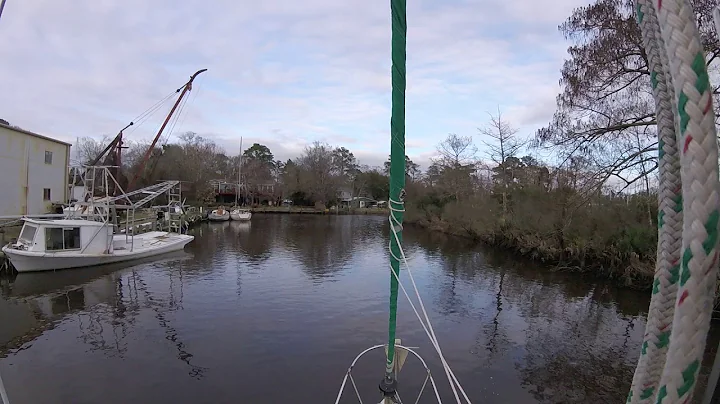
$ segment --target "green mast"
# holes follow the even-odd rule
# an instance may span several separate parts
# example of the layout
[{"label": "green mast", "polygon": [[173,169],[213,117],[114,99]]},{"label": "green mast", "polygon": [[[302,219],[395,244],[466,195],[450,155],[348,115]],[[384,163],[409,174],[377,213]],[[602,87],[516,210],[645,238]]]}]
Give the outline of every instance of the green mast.
[{"label": "green mast", "polygon": [[390,240],[391,262],[391,270],[396,274],[390,277],[389,331],[388,340],[388,349],[386,369],[386,378],[392,378],[392,371],[395,352],[396,316],[397,312],[398,282],[401,255],[399,242],[402,242],[403,206],[405,181],[405,103],[406,77],[406,36],[407,32],[406,9],[406,0],[391,0],[392,30],[392,105],[391,128],[390,198],[389,203],[391,219],[391,233],[397,234],[397,238],[392,235]]}]

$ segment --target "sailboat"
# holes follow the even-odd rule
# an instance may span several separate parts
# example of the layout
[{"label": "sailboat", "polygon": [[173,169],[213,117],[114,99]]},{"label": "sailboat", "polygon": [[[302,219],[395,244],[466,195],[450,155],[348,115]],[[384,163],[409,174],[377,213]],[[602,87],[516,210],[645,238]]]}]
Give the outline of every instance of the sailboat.
[{"label": "sailboat", "polygon": [[242,138],[241,136],[240,146],[240,150],[238,170],[238,181],[237,186],[235,206],[231,209],[230,214],[230,218],[235,221],[250,221],[252,214],[250,210],[239,207],[239,196],[241,188],[241,181],[242,159]]},{"label": "sailboat", "polygon": [[233,208],[230,212],[230,218],[234,221],[248,221],[252,218],[252,213],[247,209],[239,208]]},{"label": "sailboat", "polygon": [[221,222],[222,221],[226,221],[230,220],[230,212],[223,207],[221,206],[216,209],[212,210],[208,215],[208,220],[211,221]]}]

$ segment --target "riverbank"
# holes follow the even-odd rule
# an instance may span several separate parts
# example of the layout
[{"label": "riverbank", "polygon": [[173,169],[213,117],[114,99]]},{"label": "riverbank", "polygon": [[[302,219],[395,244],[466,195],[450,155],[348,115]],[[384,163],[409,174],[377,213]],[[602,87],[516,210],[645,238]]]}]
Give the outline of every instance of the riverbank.
[{"label": "riverbank", "polygon": [[624,253],[620,251],[599,250],[592,247],[589,242],[569,244],[562,248],[557,247],[552,234],[527,233],[511,226],[502,226],[478,228],[467,222],[463,223],[434,217],[430,218],[409,214],[405,220],[407,224],[434,231],[474,240],[495,248],[504,249],[531,260],[551,266],[551,270],[576,272],[611,279],[623,286],[643,290],[650,289],[654,275],[655,261],[646,258],[642,259],[636,252]]}]

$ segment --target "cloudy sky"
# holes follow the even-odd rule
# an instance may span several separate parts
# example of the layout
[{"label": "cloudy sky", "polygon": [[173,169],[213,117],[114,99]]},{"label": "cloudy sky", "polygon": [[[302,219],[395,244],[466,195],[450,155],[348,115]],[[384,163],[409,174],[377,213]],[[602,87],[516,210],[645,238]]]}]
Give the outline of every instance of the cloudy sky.
[{"label": "cloudy sky", "polygon": [[[233,154],[237,154],[241,136],[246,147],[254,141],[268,145],[280,160],[297,156],[305,145],[317,140],[347,147],[365,164],[378,165],[389,155],[390,79],[390,9],[388,0],[213,0],[204,2],[168,0],[8,0],[0,22],[0,70],[0,117],[17,126],[74,143],[77,137],[112,135],[181,85],[199,68],[209,69],[200,75],[172,134],[191,130],[214,140]],[[407,155],[424,164],[447,134],[473,135],[477,144],[482,147],[476,128],[486,125],[488,114],[500,108],[522,136],[529,136],[552,117],[560,69],[568,44],[556,29],[574,8],[588,2],[580,0],[556,0],[548,3],[531,0],[410,0],[408,6]],[[127,133],[133,139],[151,139],[172,102],[165,102],[159,111]]]}]

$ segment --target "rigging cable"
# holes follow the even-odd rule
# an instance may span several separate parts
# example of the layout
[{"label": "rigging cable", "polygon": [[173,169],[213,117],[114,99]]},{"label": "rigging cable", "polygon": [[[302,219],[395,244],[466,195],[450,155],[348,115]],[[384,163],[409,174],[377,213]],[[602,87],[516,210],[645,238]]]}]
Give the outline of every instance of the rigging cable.
[{"label": "rigging cable", "polygon": [[[193,90],[190,95],[186,98],[188,107],[191,107],[196,98],[197,98],[203,83],[203,77],[200,77],[196,86],[193,86]],[[180,118],[178,129],[179,131],[183,127],[186,117],[187,119],[187,114],[183,115],[182,112],[186,105],[182,105],[178,114]],[[169,132],[170,135],[174,133],[175,125],[174,123]],[[166,142],[166,144],[169,140],[169,135]]]},{"label": "rigging cable", "polygon": [[134,122],[133,128],[131,128],[128,134],[132,134],[135,130],[150,118],[156,112],[162,107],[164,103],[171,99],[178,92],[175,90],[170,93],[147,109],[131,121]]},{"label": "rigging cable", "polygon": [[[423,329],[433,345],[440,358],[442,365],[454,394],[457,402],[461,402],[456,390],[456,386],[463,396],[467,403],[471,402],[446,360],[443,354],[421,297],[413,276],[402,246],[401,245],[399,251],[402,257],[396,257],[390,249],[390,253],[394,258],[402,261],[406,269],[424,318],[421,317],[411,299],[404,286],[395,272],[392,272],[398,282],[400,288],[403,292],[409,303],[414,313],[420,322]],[[402,231],[402,226],[392,213],[395,212],[404,211],[404,208],[396,208],[389,204],[391,210],[391,214],[389,218],[391,231],[395,240],[399,243],[397,227]],[[404,201],[395,201],[391,200],[395,205],[404,206]]]},{"label": "rigging cable", "polygon": [[[173,117],[168,131],[164,141],[162,143],[162,147],[166,146],[174,132],[175,128],[179,120],[181,125],[177,128],[181,128],[187,115],[183,115],[183,111],[188,104],[192,104],[196,97],[202,82],[200,81],[197,89],[198,91],[194,92],[187,97],[183,99],[178,107],[178,111]],[[150,170],[150,175],[153,174],[159,162],[161,156],[157,156]]]}]

